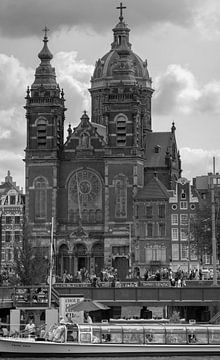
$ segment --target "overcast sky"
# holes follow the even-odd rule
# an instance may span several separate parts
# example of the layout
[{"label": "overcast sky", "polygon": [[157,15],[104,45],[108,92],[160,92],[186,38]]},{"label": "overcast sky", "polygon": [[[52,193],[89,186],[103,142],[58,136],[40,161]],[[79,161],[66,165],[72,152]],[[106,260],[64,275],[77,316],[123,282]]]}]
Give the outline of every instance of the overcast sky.
[{"label": "overcast sky", "polygon": [[[155,91],[152,100],[153,131],[169,131],[174,120],[176,127],[176,137],[182,160],[183,176],[190,180],[197,175],[204,175],[212,170],[212,158],[216,156],[216,172],[220,170],[220,0],[124,0],[123,4],[128,7],[124,12],[124,18],[130,29],[130,40],[133,49],[143,60],[147,59],[149,72],[152,78]],[[8,169],[19,186],[24,186],[24,150],[26,146],[26,122],[24,109],[26,88],[33,83],[35,69],[39,63],[37,55],[42,47],[43,29],[45,25],[50,28],[48,45],[54,56],[52,63],[56,69],[57,79],[65,94],[67,110],[66,115],[66,128],[69,123],[76,126],[84,109],[90,114],[90,99],[88,89],[95,62],[109,50],[112,42],[112,29],[118,22],[119,13],[116,9],[120,1],[110,0],[0,0],[0,87],[1,91],[0,102],[0,181],[4,180]]]}]

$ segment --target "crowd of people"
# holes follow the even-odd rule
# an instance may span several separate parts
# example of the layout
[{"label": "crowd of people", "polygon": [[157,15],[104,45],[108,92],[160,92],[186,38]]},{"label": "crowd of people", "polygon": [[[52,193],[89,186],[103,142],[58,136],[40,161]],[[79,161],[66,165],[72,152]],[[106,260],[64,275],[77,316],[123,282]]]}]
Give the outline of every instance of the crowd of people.
[{"label": "crowd of people", "polygon": [[82,283],[89,284],[93,287],[99,287],[103,286],[103,283],[108,283],[112,287],[120,287],[121,284],[124,283],[134,282],[137,286],[143,284],[143,282],[156,281],[163,281],[169,282],[171,286],[179,287],[186,286],[186,281],[191,280],[203,280],[203,274],[201,269],[196,268],[192,269],[188,272],[184,270],[179,267],[175,272],[170,268],[164,268],[158,269],[153,272],[147,269],[146,269],[142,277],[137,270],[133,272],[129,270],[125,280],[119,278],[117,269],[110,267],[103,268],[99,275],[94,272],[89,273],[89,271],[85,268],[80,269],[75,277],[66,271],[65,270],[61,278],[57,278],[55,282],[72,283]]}]

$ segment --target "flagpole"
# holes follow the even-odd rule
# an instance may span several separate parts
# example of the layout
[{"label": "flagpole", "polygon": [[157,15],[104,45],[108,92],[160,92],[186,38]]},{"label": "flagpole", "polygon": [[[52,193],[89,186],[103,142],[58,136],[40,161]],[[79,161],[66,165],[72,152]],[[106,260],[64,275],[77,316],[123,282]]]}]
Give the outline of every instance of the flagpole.
[{"label": "flagpole", "polygon": [[49,263],[49,292],[48,303],[48,307],[51,308],[52,290],[52,279],[53,261],[53,242],[54,224],[54,219],[52,216],[51,227],[51,231],[50,246]]}]

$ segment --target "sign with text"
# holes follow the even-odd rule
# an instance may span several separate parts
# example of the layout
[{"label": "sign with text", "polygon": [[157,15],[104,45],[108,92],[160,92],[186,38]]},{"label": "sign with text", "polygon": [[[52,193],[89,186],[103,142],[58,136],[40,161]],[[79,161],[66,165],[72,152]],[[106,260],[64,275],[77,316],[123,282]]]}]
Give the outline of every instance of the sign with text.
[{"label": "sign with text", "polygon": [[84,300],[84,299],[83,295],[82,297],[67,297],[63,298],[63,297],[60,298],[59,307],[59,315],[64,318],[64,319],[67,323],[70,318],[72,322],[75,323],[79,324],[83,323],[84,317],[84,312],[82,311],[73,311],[72,309],[77,302]]}]

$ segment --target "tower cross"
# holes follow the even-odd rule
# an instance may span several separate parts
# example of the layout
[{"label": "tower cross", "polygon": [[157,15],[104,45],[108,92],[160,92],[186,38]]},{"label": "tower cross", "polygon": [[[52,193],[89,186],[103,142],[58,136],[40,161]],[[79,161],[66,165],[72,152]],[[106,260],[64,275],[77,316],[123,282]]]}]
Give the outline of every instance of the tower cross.
[{"label": "tower cross", "polygon": [[119,6],[115,9],[120,9],[120,14],[119,19],[122,23],[123,17],[123,9],[126,9],[126,6],[123,6],[122,2],[120,2],[120,6]]},{"label": "tower cross", "polygon": [[47,34],[50,30],[49,27],[48,29],[46,25],[44,29],[41,30],[43,31],[45,35],[44,34],[44,38],[47,38]]}]

